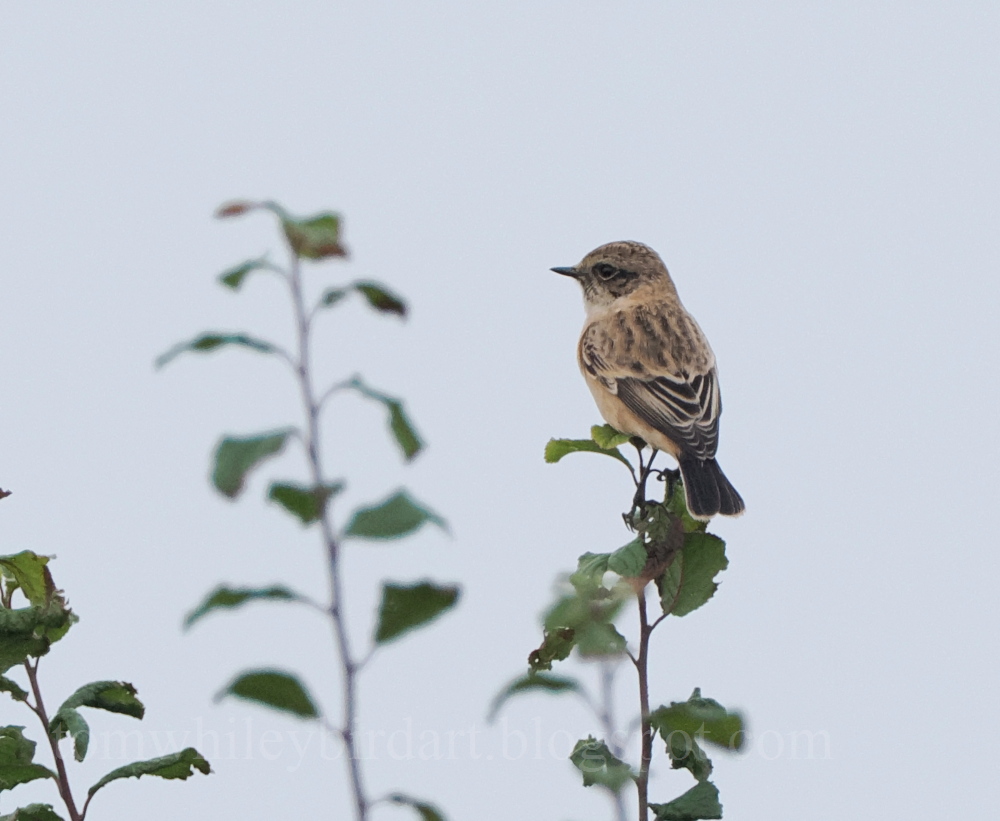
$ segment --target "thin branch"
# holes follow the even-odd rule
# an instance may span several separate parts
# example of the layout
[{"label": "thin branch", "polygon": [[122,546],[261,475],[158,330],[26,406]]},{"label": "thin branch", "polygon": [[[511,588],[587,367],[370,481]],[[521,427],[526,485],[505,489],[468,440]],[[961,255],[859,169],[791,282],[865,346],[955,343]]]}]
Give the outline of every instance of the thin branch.
[{"label": "thin branch", "polygon": [[[598,717],[602,725],[605,737],[613,755],[620,759],[624,757],[624,749],[617,739],[617,728],[614,712],[614,680],[616,672],[616,662],[602,661],[600,665],[601,701]],[[626,821],[626,809],[623,795],[621,791],[609,790],[615,809],[615,821]]]},{"label": "thin branch", "polygon": [[286,362],[293,370],[296,368],[296,361],[289,351],[278,345],[273,343],[268,343],[273,345],[273,352]]},{"label": "thin branch", "polygon": [[81,819],[85,818],[90,803],[96,792],[94,793],[88,793],[88,796],[84,803],[83,808],[81,811]]},{"label": "thin branch", "polygon": [[[369,803],[364,790],[355,737],[357,707],[356,680],[358,665],[352,654],[347,630],[340,562],[340,546],[327,507],[323,506],[319,523],[328,563],[331,602],[328,611],[331,618],[340,662],[343,687],[342,727],[339,732],[344,743],[357,821],[367,821]],[[288,279],[294,309],[298,340],[298,360],[295,366],[303,402],[307,424],[303,438],[314,486],[322,488],[326,483],[322,465],[319,438],[319,420],[322,402],[332,393],[329,389],[319,401],[315,396],[310,365],[310,316],[306,310],[302,288],[300,263],[293,251]]]},{"label": "thin branch", "polygon": [[298,602],[328,617],[331,616],[330,608],[316,601],[310,597],[302,595],[299,596]]},{"label": "thin branch", "polygon": [[639,461],[639,476],[636,482],[636,490],[633,500],[633,506],[630,516],[637,512],[642,516],[645,515],[646,505],[646,487],[648,479],[652,471],[652,466],[655,459],[660,451],[653,449],[647,462],[644,462],[642,456],[642,448],[635,440],[632,443],[637,450]]},{"label": "thin branch", "polygon": [[57,772],[57,780],[58,790],[70,816],[71,821],[82,821],[84,815],[78,811],[73,798],[64,761],[57,742],[49,731],[50,724],[45,709],[37,678],[38,658],[33,668],[29,660],[25,660],[24,665],[36,703],[32,708],[41,722],[53,756]]},{"label": "thin branch", "polygon": [[357,382],[357,377],[350,377],[352,378],[343,380],[332,385],[326,389],[316,402],[317,409],[321,410],[327,401],[334,395],[342,391],[350,389],[356,386]]},{"label": "thin branch", "polygon": [[263,260],[260,260],[261,264],[259,270],[267,271],[279,275],[284,281],[288,282],[290,278],[288,271],[264,258]]},{"label": "thin branch", "polygon": [[369,663],[376,653],[378,648],[377,646],[371,646],[368,651],[361,659],[357,661],[355,666],[357,671],[362,670]]},{"label": "thin branch", "polygon": [[[639,463],[639,471],[638,476],[643,478],[645,469],[642,451],[642,447],[633,439],[631,442],[637,451],[637,456]],[[634,481],[638,489],[640,482],[640,478],[638,478],[633,474]]]},{"label": "thin branch", "polygon": [[639,813],[639,821],[648,821],[648,785],[650,764],[652,756],[652,728],[649,718],[648,671],[648,654],[651,629],[649,625],[646,608],[645,587],[637,592],[637,597],[640,625],[640,647],[637,667],[639,684],[641,731],[641,757],[640,770],[637,782]]},{"label": "thin branch", "polygon": [[626,729],[626,745],[630,744],[632,737],[637,730],[641,729],[642,722],[640,717],[634,717],[629,723]]},{"label": "thin branch", "polygon": [[322,727],[330,734],[338,738],[342,738],[343,732],[340,728],[331,723],[324,715],[319,720]]},{"label": "thin branch", "polygon": [[581,687],[581,689],[572,691],[574,695],[581,699],[587,707],[599,721],[601,720],[602,712],[601,708],[594,700],[586,689]]}]

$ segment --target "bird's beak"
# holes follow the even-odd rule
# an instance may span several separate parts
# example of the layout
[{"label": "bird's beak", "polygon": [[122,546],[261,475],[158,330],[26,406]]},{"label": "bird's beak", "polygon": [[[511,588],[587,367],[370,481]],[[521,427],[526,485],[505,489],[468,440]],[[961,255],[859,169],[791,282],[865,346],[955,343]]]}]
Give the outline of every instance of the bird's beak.
[{"label": "bird's beak", "polygon": [[556,267],[549,269],[552,271],[559,274],[575,278],[579,278],[579,272],[576,268],[570,267]]}]

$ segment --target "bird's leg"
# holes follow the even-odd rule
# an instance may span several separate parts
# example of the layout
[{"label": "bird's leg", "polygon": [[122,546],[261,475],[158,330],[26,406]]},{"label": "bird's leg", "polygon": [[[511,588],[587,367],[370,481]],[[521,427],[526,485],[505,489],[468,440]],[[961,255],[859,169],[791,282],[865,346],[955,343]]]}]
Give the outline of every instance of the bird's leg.
[{"label": "bird's leg", "polygon": [[635,522],[637,514],[640,519],[645,516],[647,506],[646,493],[646,484],[652,469],[652,465],[658,452],[653,448],[648,461],[644,462],[642,456],[642,450],[646,445],[645,441],[633,436],[631,442],[637,449],[639,461],[639,476],[636,483],[636,490],[631,511],[628,518]]},{"label": "bird's leg", "polygon": [[672,469],[667,468],[656,471],[657,476],[657,480],[666,483],[664,498],[666,502],[671,498],[676,484],[680,479],[680,473],[679,469]]},{"label": "bird's leg", "polygon": [[642,451],[645,443],[636,437],[632,437],[629,442],[637,449],[638,467],[638,474],[633,473],[636,489],[630,510],[622,515],[623,520],[627,528],[634,531],[636,527],[636,515],[642,516],[646,475],[646,468]]}]

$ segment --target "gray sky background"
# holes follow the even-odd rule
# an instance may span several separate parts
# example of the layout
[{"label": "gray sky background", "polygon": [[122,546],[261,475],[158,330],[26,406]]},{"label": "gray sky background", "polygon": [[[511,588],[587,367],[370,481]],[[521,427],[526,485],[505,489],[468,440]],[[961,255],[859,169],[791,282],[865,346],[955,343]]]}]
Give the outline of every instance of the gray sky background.
[{"label": "gray sky background", "polygon": [[[330,464],[350,481],[341,512],[404,485],[450,520],[453,538],[429,530],[399,545],[352,547],[346,563],[356,644],[366,638],[380,578],[460,580],[466,592],[457,612],[377,656],[362,682],[361,729],[381,733],[366,771],[373,795],[398,789],[434,800],[453,818],[608,819],[611,809],[564,760],[570,741],[599,729],[582,705],[531,696],[512,703],[494,728],[483,720],[491,695],[522,668],[556,578],[584,551],[610,551],[628,540],[618,516],[629,496],[626,476],[609,460],[580,456],[550,467],[540,457],[549,436],[582,436],[599,419],[573,358],[583,310],[575,284],[547,272],[612,239],[641,239],[660,251],[719,357],[724,401],[720,461],[749,504],[745,518],[715,523],[732,562],[711,605],[656,632],[653,682],[656,701],[683,700],[693,687],[747,713],[755,739],[746,755],[715,758],[727,819],[982,818],[1000,799],[996,646],[997,348],[1000,158],[1000,8],[993,2],[739,3],[733,2],[349,3],[2,3],[0,13],[0,485],[16,493],[2,503],[0,552],[57,553],[53,573],[83,620],[41,667],[51,703],[90,679],[132,680],[149,707],[145,722],[94,714],[92,753],[76,778],[77,792],[120,763],[104,731],[142,729],[145,757],[198,742],[217,772],[188,782],[119,782],[94,799],[92,819],[339,817],[348,810],[342,761],[327,761],[310,726],[239,703],[211,704],[212,694],[243,666],[296,668],[331,712],[339,705],[329,628],[311,613],[273,605],[215,617],[182,636],[181,617],[215,583],[287,583],[321,596],[326,584],[315,538],[260,499],[267,479],[298,476],[302,460],[290,453],[263,471],[235,506],[214,495],[206,482],[209,452],[222,432],[249,433],[297,421],[294,387],[277,363],[238,352],[183,360],[156,374],[151,361],[177,340],[213,327],[287,339],[286,309],[275,284],[260,278],[235,297],[212,282],[222,268],[280,245],[265,216],[218,224],[210,213],[230,197],[276,198],[297,213],[340,209],[354,259],[309,270],[314,287],[355,278],[380,278],[412,300],[411,322],[372,316],[354,301],[330,315],[318,341],[323,370],[332,380],[359,371],[375,386],[404,397],[430,448],[412,467],[400,465],[377,409],[351,397],[334,402],[326,431]],[[692,783],[659,760],[652,795],[666,801]],[[0,811],[55,793],[31,784],[3,797]],[[789,740],[803,730],[829,737],[812,758]],[[635,704],[633,675],[622,669],[618,697],[623,715]],[[0,723],[29,723],[33,716],[1,702]],[[385,806],[386,821],[413,813]]]}]

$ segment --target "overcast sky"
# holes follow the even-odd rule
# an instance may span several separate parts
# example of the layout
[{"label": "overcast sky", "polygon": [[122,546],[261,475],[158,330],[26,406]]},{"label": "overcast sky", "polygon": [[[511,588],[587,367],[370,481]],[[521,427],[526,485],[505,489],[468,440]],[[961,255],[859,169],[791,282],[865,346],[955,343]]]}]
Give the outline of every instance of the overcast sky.
[{"label": "overcast sky", "polygon": [[[230,197],[275,198],[297,213],[341,210],[352,260],[309,268],[312,287],[361,277],[384,280],[413,303],[410,322],[374,316],[352,301],[331,314],[317,341],[322,373],[333,380],[360,371],[375,386],[404,398],[430,447],[411,467],[401,465],[376,407],[348,397],[333,403],[326,430],[330,471],[349,480],[339,516],[404,484],[450,521],[451,537],[431,529],[402,544],[351,547],[346,563],[355,643],[367,637],[379,580],[431,577],[464,585],[462,606],[435,625],[380,653],[362,678],[361,727],[376,746],[365,770],[372,795],[399,789],[436,801],[451,818],[608,819],[611,808],[564,760],[572,740],[599,730],[582,705],[533,696],[512,702],[493,728],[484,719],[493,692],[523,668],[555,579],[585,551],[609,551],[629,540],[619,517],[631,490],[614,462],[581,455],[551,467],[540,456],[550,436],[583,436],[599,418],[573,358],[584,311],[575,283],[547,272],[610,240],[639,239],[659,250],[718,355],[724,404],[719,460],[748,503],[746,517],[715,523],[732,561],[710,606],[657,630],[652,673],[654,701],[684,700],[694,688],[746,713],[755,738],[743,756],[716,755],[716,777],[729,820],[982,818],[1000,801],[996,578],[1000,128],[1000,6],[992,2],[433,2],[5,2],[0,5],[0,486],[15,492],[0,504],[0,551],[57,554],[52,570],[82,620],[40,668],[51,703],[91,679],[131,680],[148,706],[146,721],[94,714],[92,753],[75,777],[76,792],[125,761],[106,732],[141,728],[145,758],[195,742],[216,772],[187,782],[119,782],[95,798],[90,818],[202,818],[347,817],[344,765],[306,724],[212,696],[239,668],[268,665],[297,669],[332,713],[339,703],[329,628],[312,612],[274,605],[213,617],[183,636],[181,618],[215,583],[285,583],[321,596],[326,586],[316,537],[261,500],[268,479],[301,477],[302,460],[291,452],[263,470],[235,505],[208,486],[209,453],[221,433],[251,433],[299,421],[293,384],[277,363],[241,351],[181,360],[156,374],[152,360],[175,341],[212,327],[288,339],[288,314],[276,284],[260,278],[235,296],[214,284],[219,270],[281,245],[265,215],[219,224],[211,211]],[[692,783],[659,759],[651,794],[664,802]],[[0,798],[0,812],[55,793],[36,783]],[[634,676],[621,670],[618,711],[634,711]],[[0,701],[0,723],[31,724],[29,713]],[[810,756],[791,739],[807,731],[826,741]],[[384,807],[377,818],[412,818],[408,810]]]}]

